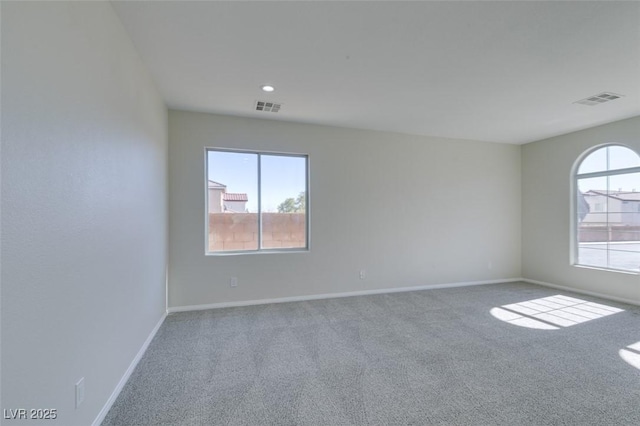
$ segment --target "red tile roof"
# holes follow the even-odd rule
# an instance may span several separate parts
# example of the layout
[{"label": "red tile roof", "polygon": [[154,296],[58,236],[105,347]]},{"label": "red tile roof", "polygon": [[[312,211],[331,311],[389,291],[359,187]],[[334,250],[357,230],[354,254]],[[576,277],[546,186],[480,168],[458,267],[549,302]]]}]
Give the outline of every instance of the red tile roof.
[{"label": "red tile roof", "polygon": [[248,201],[248,198],[246,193],[224,193],[223,196],[223,200],[226,201],[235,201],[244,202]]}]

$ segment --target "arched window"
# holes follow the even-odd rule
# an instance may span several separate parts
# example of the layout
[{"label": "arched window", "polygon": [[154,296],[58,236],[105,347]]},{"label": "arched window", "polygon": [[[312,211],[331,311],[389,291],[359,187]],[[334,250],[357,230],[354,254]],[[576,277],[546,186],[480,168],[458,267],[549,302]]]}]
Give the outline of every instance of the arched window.
[{"label": "arched window", "polygon": [[623,271],[640,272],[640,156],[634,151],[624,146],[616,145],[607,145],[593,150],[581,160],[576,169],[574,186],[575,216],[574,263],[578,265]]}]

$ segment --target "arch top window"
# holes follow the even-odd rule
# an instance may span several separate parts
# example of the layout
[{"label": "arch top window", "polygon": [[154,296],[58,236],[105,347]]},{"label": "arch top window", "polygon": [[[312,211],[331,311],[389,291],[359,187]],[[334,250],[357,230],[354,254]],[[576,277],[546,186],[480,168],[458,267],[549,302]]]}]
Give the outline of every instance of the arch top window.
[{"label": "arch top window", "polygon": [[640,156],[632,149],[619,145],[606,145],[591,152],[581,161],[574,176],[574,207],[574,264],[618,271],[640,272]]},{"label": "arch top window", "polygon": [[582,160],[578,169],[578,175],[611,171],[636,167],[640,167],[640,156],[635,152],[629,148],[619,145],[607,145],[592,152]]}]

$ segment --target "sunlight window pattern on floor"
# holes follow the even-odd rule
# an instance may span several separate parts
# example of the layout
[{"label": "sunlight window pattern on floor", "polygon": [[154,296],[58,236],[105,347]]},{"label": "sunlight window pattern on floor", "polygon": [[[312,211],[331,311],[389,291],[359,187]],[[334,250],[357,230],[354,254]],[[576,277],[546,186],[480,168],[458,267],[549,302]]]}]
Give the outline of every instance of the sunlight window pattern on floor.
[{"label": "sunlight window pattern on floor", "polygon": [[620,357],[626,362],[640,371],[640,341],[620,350],[619,353]]},{"label": "sunlight window pattern on floor", "polygon": [[575,325],[617,313],[622,312],[622,309],[561,295],[557,295],[548,297],[495,307],[489,312],[496,318],[518,326],[537,329],[554,330]]}]

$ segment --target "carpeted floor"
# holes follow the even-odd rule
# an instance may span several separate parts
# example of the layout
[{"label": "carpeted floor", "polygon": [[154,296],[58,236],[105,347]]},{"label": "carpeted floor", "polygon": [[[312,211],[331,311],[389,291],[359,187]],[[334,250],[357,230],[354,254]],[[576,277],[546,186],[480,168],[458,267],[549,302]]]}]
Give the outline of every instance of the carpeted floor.
[{"label": "carpeted floor", "polygon": [[[515,283],[244,307],[173,314],[169,315],[102,425],[536,425],[640,425],[640,366],[623,361],[621,350],[640,357],[640,351],[626,348],[640,342],[640,308],[523,283]],[[551,316],[537,317],[532,307],[546,305],[552,309]],[[554,302],[570,301],[573,314],[554,309]],[[553,299],[556,294],[579,299]],[[537,324],[550,329],[527,328]],[[523,303],[544,297],[546,301]]]}]

